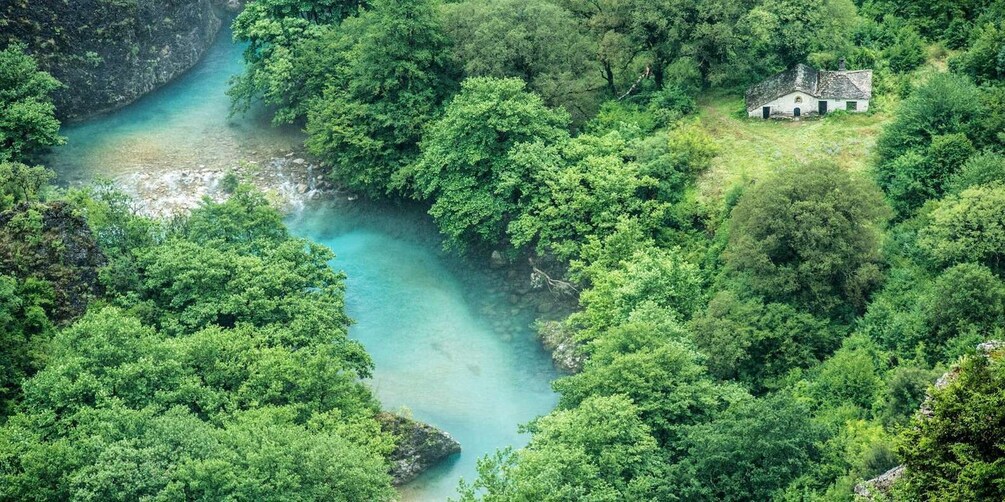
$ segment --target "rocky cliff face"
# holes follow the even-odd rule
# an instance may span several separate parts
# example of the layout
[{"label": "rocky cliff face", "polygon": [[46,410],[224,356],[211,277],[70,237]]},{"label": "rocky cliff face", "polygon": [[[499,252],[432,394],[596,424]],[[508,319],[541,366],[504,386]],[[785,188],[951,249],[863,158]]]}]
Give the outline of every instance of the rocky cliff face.
[{"label": "rocky cliff face", "polygon": [[106,258],[100,249],[86,221],[79,215],[74,207],[64,202],[53,202],[46,204],[22,204],[8,211],[0,212],[0,274],[9,275],[22,280],[29,278],[42,279],[51,286],[54,297],[52,306],[47,308],[48,317],[58,322],[69,321],[82,315],[88,303],[101,293],[97,271],[106,264]]},{"label": "rocky cliff face", "polygon": [[57,113],[64,119],[79,119],[118,108],[168,82],[193,66],[212,43],[221,24],[209,0],[10,0],[0,3],[0,46],[20,42],[39,60],[40,65],[66,86],[55,94]]}]

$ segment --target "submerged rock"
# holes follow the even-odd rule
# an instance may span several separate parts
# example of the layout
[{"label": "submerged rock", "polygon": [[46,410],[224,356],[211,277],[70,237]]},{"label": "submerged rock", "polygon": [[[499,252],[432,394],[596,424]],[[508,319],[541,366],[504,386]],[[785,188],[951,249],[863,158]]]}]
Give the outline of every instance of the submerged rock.
[{"label": "submerged rock", "polygon": [[461,451],[461,445],[447,433],[429,425],[398,415],[382,411],[377,417],[382,429],[396,437],[396,445],[390,456],[392,480],[395,485],[402,485],[414,479],[420,474],[446,458]]},{"label": "submerged rock", "polygon": [[228,12],[235,13],[239,12],[243,9],[244,5],[243,0],[215,0],[216,5],[220,8],[224,9]]},{"label": "submerged rock", "polygon": [[490,256],[490,266],[494,269],[498,269],[506,266],[507,262],[505,258],[501,252],[497,250],[493,250]]}]

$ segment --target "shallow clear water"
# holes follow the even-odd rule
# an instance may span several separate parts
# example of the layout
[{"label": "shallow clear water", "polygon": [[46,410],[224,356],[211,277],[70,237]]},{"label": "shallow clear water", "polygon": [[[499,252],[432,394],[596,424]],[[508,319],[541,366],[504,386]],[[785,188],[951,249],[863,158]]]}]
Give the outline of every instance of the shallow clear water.
[{"label": "shallow clear water", "polygon": [[67,145],[54,150],[46,159],[46,165],[55,170],[64,184],[86,181],[98,176],[111,179],[128,173],[183,169],[228,169],[243,161],[279,153],[302,144],[302,135],[296,126],[271,127],[269,114],[259,106],[246,114],[229,117],[230,101],[225,94],[231,76],[241,72],[243,46],[232,43],[229,22],[225,22],[214,44],[195,67],[174,81],[118,111],[84,122],[65,126],[61,133],[68,138]]},{"label": "shallow clear water", "polygon": [[[557,401],[549,383],[556,375],[548,357],[535,340],[530,326],[532,315],[511,307],[496,277],[443,255],[435,229],[420,208],[383,207],[346,201],[313,204],[288,219],[292,231],[330,246],[338,256],[332,265],[348,274],[347,309],[356,322],[349,334],[364,343],[377,365],[371,386],[387,410],[409,409],[414,417],[446,430],[462,443],[463,452],[401,489],[405,500],[445,500],[454,493],[459,478],[474,478],[476,459],[505,446],[522,446],[527,438],[517,433],[517,426],[549,411]],[[119,178],[130,173],[202,168],[227,169],[242,160],[282,153],[297,146],[303,138],[295,128],[273,128],[262,111],[228,119],[229,99],[225,94],[229,77],[241,69],[241,47],[231,44],[229,31],[223,29],[215,45],[196,68],[174,82],[115,113],[64,128],[69,144],[51,153],[46,162],[57,171],[62,183],[84,182],[98,178]]]},{"label": "shallow clear water", "polygon": [[446,430],[462,444],[462,453],[404,488],[404,499],[441,501],[454,494],[458,478],[474,479],[476,459],[505,446],[522,446],[527,438],[518,434],[515,427],[551,410],[557,400],[548,383],[556,376],[552,364],[531,331],[532,314],[510,310],[503,292],[493,288],[497,282],[487,273],[441,255],[434,227],[415,210],[368,206],[360,203],[331,203],[310,207],[289,220],[292,231],[331,247],[337,255],[334,265],[348,274],[348,311],[357,322],[350,332],[364,344],[377,365],[372,387],[386,408],[395,410],[405,406],[416,418]]}]

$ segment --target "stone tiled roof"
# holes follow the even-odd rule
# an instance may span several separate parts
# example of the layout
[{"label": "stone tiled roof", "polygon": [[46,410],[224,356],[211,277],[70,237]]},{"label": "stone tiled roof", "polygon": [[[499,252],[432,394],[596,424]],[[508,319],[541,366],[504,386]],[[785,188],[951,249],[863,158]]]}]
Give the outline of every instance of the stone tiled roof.
[{"label": "stone tiled roof", "polygon": [[823,98],[846,99],[870,99],[872,87],[872,70],[858,70],[856,71],[820,71],[818,81],[816,96]]},{"label": "stone tiled roof", "polygon": [[837,99],[870,99],[872,87],[872,70],[836,71],[819,71],[805,64],[798,64],[792,68],[769,78],[749,88],[746,93],[746,105],[749,112],[764,104],[784,95],[799,91],[818,98]]}]

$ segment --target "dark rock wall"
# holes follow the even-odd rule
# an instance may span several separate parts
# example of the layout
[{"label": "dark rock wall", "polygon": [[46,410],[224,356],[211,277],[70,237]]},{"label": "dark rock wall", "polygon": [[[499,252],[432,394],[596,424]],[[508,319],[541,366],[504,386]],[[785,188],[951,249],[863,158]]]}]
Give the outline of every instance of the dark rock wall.
[{"label": "dark rock wall", "polygon": [[23,42],[44,68],[66,86],[55,94],[58,115],[65,119],[79,119],[118,108],[170,81],[194,65],[212,43],[221,24],[209,0],[2,0],[0,4],[0,47],[15,42]]}]

